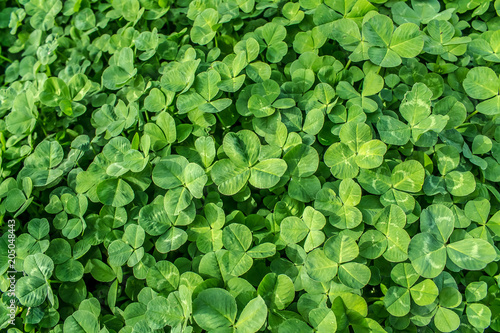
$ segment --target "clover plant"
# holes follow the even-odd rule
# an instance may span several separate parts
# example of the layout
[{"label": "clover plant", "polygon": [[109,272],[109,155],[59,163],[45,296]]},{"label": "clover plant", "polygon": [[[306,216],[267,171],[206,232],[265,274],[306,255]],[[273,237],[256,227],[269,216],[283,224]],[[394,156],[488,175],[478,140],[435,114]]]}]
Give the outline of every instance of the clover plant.
[{"label": "clover plant", "polygon": [[0,215],[2,219],[0,241],[0,328],[2,332],[57,333],[185,333],[482,332],[500,332],[500,0],[0,0]]}]

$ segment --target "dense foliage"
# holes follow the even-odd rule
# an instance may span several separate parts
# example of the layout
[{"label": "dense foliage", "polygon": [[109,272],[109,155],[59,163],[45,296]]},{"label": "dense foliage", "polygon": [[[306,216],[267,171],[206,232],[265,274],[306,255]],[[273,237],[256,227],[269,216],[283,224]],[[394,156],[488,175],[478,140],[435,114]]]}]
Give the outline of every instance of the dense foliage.
[{"label": "dense foliage", "polygon": [[[500,0],[299,0],[1,0],[0,5],[0,143],[0,212],[4,226],[0,244],[0,328],[9,332],[124,333],[193,332],[448,332],[500,331],[500,191]],[[15,296],[7,291],[15,284]]]}]

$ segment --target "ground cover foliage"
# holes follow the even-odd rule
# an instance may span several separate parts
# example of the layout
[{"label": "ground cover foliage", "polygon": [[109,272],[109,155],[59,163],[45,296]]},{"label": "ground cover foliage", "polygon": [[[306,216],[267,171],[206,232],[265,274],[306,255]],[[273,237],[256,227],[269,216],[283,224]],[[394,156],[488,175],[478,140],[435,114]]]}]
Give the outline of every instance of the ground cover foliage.
[{"label": "ground cover foliage", "polygon": [[[9,231],[0,238],[0,326],[9,332],[134,333],[179,332],[465,332],[500,331],[499,209],[500,153],[500,1],[458,0],[454,1],[318,0],[283,1],[257,0],[21,0],[0,2],[0,70],[1,214],[6,228],[8,219],[15,220],[15,264],[9,261]],[[11,270],[16,269],[16,296],[9,295]],[[11,300],[16,306],[15,324],[9,322]]]}]

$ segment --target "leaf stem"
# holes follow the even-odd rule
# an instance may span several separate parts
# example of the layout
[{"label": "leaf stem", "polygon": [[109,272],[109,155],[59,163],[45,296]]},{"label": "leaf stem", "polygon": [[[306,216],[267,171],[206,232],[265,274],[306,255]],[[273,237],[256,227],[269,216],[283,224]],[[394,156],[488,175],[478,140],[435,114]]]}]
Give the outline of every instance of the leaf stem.
[{"label": "leaf stem", "polygon": [[223,128],[224,129],[225,129],[225,125],[224,121],[223,121],[218,113],[215,113],[216,116],[219,120]]},{"label": "leaf stem", "polygon": [[13,61],[1,55],[0,54],[0,59],[4,60],[10,63],[14,62]]},{"label": "leaf stem", "polygon": [[466,121],[470,119],[472,117],[478,113],[477,109],[476,111],[472,112],[465,120]]},{"label": "leaf stem", "polygon": [[382,297],[369,297],[368,299],[367,297],[367,302],[376,301],[382,300]]},{"label": "leaf stem", "polygon": [[344,66],[344,70],[347,70],[351,64],[352,60],[351,62],[351,59],[349,59],[345,67]]}]

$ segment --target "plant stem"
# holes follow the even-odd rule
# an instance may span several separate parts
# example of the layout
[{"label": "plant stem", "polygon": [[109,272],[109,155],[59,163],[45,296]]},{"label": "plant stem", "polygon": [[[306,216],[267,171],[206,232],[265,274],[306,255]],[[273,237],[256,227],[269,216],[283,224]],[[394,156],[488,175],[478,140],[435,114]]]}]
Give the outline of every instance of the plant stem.
[{"label": "plant stem", "polygon": [[472,112],[465,120],[466,121],[470,119],[472,117],[478,113],[477,109],[476,111]]},{"label": "plant stem", "polygon": [[344,66],[344,70],[347,70],[349,67],[352,61],[350,60],[352,59],[349,59],[345,67]]},{"label": "plant stem", "polygon": [[13,61],[1,55],[0,54],[0,59],[4,60],[10,63],[14,62]]}]

